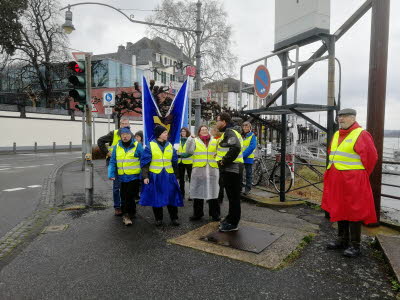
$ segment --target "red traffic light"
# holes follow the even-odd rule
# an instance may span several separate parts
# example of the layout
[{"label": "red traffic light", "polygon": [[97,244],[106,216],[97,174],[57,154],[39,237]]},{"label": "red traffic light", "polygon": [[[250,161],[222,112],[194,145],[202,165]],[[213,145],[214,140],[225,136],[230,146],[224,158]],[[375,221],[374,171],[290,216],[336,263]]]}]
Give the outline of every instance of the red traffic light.
[{"label": "red traffic light", "polygon": [[67,66],[68,68],[76,73],[84,73],[85,69],[84,64],[83,62],[70,61]]}]

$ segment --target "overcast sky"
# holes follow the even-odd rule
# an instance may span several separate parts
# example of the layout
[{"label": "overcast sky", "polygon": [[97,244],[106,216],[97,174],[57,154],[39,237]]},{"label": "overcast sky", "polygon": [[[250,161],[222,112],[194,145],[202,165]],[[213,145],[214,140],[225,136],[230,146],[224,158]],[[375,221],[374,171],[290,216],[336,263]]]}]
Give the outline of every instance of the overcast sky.
[{"label": "overcast sky", "polygon": [[[221,0],[228,14],[228,20],[233,29],[233,53],[238,57],[237,74],[238,79],[240,65],[270,54],[274,46],[274,20],[275,0]],[[146,35],[146,26],[130,22],[117,12],[105,7],[90,5],[73,7],[73,20],[76,30],[70,36],[70,47],[79,50],[94,52],[96,54],[116,52],[118,45],[124,45],[128,42],[135,42]],[[368,13],[336,43],[336,55],[342,65],[342,107],[352,107],[358,110],[358,119],[361,125],[365,127],[366,123],[368,86],[368,69],[369,63],[370,13]],[[400,12],[400,0],[392,0],[391,4],[387,90],[385,124],[385,129],[400,129],[400,19],[396,18],[395,12]],[[298,102],[303,103],[326,104],[327,88],[327,62],[320,62],[304,75],[299,81]],[[331,5],[331,33],[335,32],[338,28],[364,1],[360,0],[332,0]],[[130,0],[110,0],[98,2],[106,3],[122,9],[131,9],[152,10],[161,0],[134,1]],[[278,62],[272,59],[268,65],[270,69],[272,78],[279,78],[281,72],[278,66]],[[310,54],[321,45],[317,44],[301,49],[300,56],[305,60]],[[141,20],[154,12],[148,11],[124,11],[128,14],[133,13],[136,19]],[[252,82],[253,74],[257,64],[246,70],[244,79],[248,82]],[[77,3],[82,0],[61,0],[62,5]],[[316,115],[311,116],[316,120],[320,117],[322,123],[326,119],[323,112],[320,116]],[[288,103],[293,102],[293,90],[289,90]],[[279,87],[277,83],[272,86],[272,91]]]}]

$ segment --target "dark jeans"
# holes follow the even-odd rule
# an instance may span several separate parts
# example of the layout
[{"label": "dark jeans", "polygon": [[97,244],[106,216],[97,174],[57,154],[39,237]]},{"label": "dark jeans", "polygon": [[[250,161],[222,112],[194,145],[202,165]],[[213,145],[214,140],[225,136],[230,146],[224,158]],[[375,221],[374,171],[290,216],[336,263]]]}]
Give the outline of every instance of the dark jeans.
[{"label": "dark jeans", "polygon": [[[113,196],[114,208],[121,208],[121,204],[120,187],[120,182],[118,179],[118,177],[117,176],[113,182]],[[107,158],[106,161],[106,166],[108,170],[109,160],[111,159]]]},{"label": "dark jeans", "polygon": [[178,177],[181,192],[182,192],[183,197],[185,197],[185,169],[188,175],[189,181],[190,182],[191,175],[192,169],[192,164],[187,164],[179,163],[178,166],[178,173],[179,179]]},{"label": "dark jeans", "polygon": [[342,242],[344,242],[348,243],[349,241],[353,244],[359,245],[361,241],[361,222],[345,221],[338,221],[338,235]]},{"label": "dark jeans", "polygon": [[233,225],[238,225],[241,215],[241,206],[240,199],[241,183],[240,181],[241,177],[240,173],[236,173],[226,172],[222,171],[221,173],[224,187],[229,201],[229,210],[228,214],[225,219],[225,221]]},{"label": "dark jeans", "polygon": [[[178,208],[175,206],[168,205],[167,207],[170,217],[171,220],[174,220],[178,219]],[[155,218],[156,221],[161,220],[163,220],[163,207],[152,207]]]},{"label": "dark jeans", "polygon": [[[252,171],[252,164],[244,163],[244,166],[245,172],[243,172],[243,175],[245,175],[246,182],[245,185],[245,189],[246,191],[250,191],[252,187],[252,176],[253,178]],[[242,182],[243,184],[243,179]]]},{"label": "dark jeans", "polygon": [[[211,199],[206,202],[208,202],[209,210],[209,216],[216,218],[220,218],[220,208],[219,204],[218,199]],[[204,212],[203,210],[204,204],[204,200],[202,199],[193,199],[193,216],[196,217],[200,217],[204,216]]]},{"label": "dark jeans", "polygon": [[219,175],[219,187],[218,202],[221,203],[223,202],[224,196],[224,190],[223,179],[221,173],[221,169]]},{"label": "dark jeans", "polygon": [[128,213],[131,217],[135,215],[136,213],[136,204],[135,199],[137,196],[139,188],[140,182],[139,180],[132,180],[134,181],[126,182],[121,182],[121,187],[120,191],[121,199],[121,206],[122,212],[123,214]]}]

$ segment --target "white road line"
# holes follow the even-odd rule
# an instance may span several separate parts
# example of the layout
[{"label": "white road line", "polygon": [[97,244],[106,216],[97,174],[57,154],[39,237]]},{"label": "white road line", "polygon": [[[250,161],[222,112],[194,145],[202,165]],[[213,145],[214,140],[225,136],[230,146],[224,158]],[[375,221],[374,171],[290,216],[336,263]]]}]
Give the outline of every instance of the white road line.
[{"label": "white road line", "polygon": [[26,187],[30,188],[35,188],[43,186],[41,185],[31,185]]},{"label": "white road line", "polygon": [[44,164],[41,166],[53,166],[55,164]]},{"label": "white road line", "polygon": [[0,171],[5,170],[9,170],[11,168],[4,168],[0,169]]},{"label": "white road line", "polygon": [[39,167],[39,165],[34,165],[32,166],[27,166],[13,167],[16,169],[28,168]]},{"label": "white road line", "polygon": [[5,192],[10,192],[14,191],[23,190],[27,188],[23,188],[19,187],[18,188],[8,189],[2,190]]}]

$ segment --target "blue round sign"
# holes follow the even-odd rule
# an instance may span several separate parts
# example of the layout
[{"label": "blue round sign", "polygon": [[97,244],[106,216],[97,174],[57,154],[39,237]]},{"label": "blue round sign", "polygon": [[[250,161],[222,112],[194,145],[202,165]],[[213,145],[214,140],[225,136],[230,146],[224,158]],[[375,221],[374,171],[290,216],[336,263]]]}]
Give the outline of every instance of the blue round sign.
[{"label": "blue round sign", "polygon": [[271,80],[270,75],[268,69],[263,65],[261,65],[257,67],[257,68],[254,75],[254,85],[255,91],[258,97],[262,98],[266,98],[268,95],[270,90],[271,84]]},{"label": "blue round sign", "polygon": [[112,94],[111,93],[107,93],[105,96],[105,99],[107,102],[111,102],[113,97],[112,98]]}]

